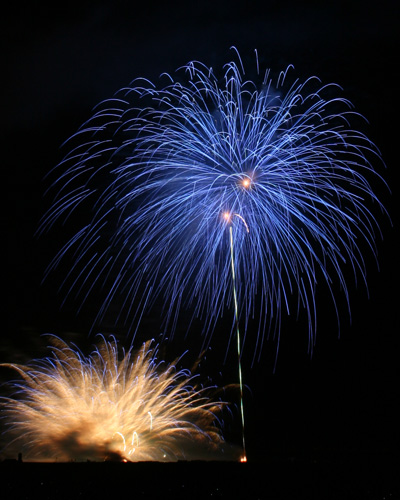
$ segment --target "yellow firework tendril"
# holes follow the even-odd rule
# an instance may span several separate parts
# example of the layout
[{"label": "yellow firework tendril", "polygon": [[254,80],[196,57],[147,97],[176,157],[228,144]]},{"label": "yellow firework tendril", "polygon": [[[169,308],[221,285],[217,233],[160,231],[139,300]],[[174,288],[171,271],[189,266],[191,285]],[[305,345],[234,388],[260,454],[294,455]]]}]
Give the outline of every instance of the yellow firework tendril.
[{"label": "yellow firework tendril", "polygon": [[174,460],[185,457],[187,453],[197,453],[192,444],[197,443],[199,452],[214,452],[223,442],[218,416],[226,403],[209,399],[216,388],[197,386],[192,371],[175,368],[180,358],[169,365],[157,359],[157,347],[151,348],[151,341],[145,343],[137,352],[120,349],[115,339],[107,341],[104,337],[92,354],[87,357],[52,335],[52,357],[34,361],[30,365],[0,364],[16,370],[23,380],[10,383],[15,388],[17,397],[0,397],[0,411],[6,418],[12,446],[17,442],[32,458],[41,460],[57,458],[62,461],[76,459],[133,461]]}]

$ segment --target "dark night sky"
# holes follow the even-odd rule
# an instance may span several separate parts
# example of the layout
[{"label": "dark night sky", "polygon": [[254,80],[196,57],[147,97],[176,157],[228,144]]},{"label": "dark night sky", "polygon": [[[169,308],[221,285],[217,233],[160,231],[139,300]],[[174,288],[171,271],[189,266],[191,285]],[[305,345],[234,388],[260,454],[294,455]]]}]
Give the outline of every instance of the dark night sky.
[{"label": "dark night sky", "polygon": [[[340,341],[337,334],[333,311],[321,309],[316,346],[312,360],[307,353],[307,333],[304,319],[285,318],[277,370],[273,373],[273,342],[269,343],[261,361],[252,367],[249,359],[245,358],[245,379],[251,390],[247,394],[248,452],[260,456],[264,453],[298,454],[311,452],[375,452],[394,451],[399,445],[399,381],[398,268],[394,241],[397,230],[397,186],[394,181],[398,160],[395,154],[398,144],[397,109],[398,13],[395,1],[383,0],[370,5],[363,1],[332,2],[236,1],[196,2],[190,8],[187,1],[156,2],[149,1],[137,8],[133,2],[114,1],[74,2],[35,7],[18,2],[6,16],[3,57],[2,96],[5,154],[2,167],[6,173],[8,200],[2,214],[8,226],[6,239],[8,248],[6,289],[8,322],[0,337],[0,360],[21,361],[37,356],[45,344],[40,334],[52,332],[87,344],[88,318],[75,316],[72,303],[62,311],[58,310],[62,298],[56,294],[56,280],[41,286],[40,281],[52,250],[33,235],[45,205],[43,176],[63,158],[59,147],[89,116],[94,106],[140,75],[155,81],[162,72],[171,72],[192,59],[217,68],[234,57],[230,47],[235,44],[243,58],[253,63],[253,50],[257,48],[262,66],[280,70],[292,63],[299,77],[317,75],[325,82],[337,82],[344,88],[345,94],[369,120],[368,136],[379,146],[387,166],[384,176],[393,191],[391,196],[382,190],[384,201],[393,220],[394,229],[382,216],[383,241],[378,242],[380,272],[368,256],[369,300],[364,289],[350,286],[353,314],[352,325],[347,320],[345,309]],[[222,364],[216,354],[203,368],[221,375],[217,382],[227,383],[236,374],[230,363]],[[212,346],[215,352],[223,349],[216,338]]]}]

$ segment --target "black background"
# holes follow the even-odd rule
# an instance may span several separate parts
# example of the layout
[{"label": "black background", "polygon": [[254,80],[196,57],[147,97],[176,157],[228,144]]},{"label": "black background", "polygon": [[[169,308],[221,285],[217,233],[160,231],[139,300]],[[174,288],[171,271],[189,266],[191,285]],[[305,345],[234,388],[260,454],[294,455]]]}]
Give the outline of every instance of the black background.
[{"label": "black background", "polygon": [[[14,4],[3,17],[2,106],[3,145],[2,165],[5,178],[4,240],[7,246],[5,293],[8,324],[0,335],[0,360],[22,362],[47,352],[42,334],[52,332],[85,347],[95,339],[87,337],[91,318],[74,315],[74,303],[60,311],[61,298],[57,293],[57,278],[40,286],[45,266],[51,257],[52,246],[33,236],[48,201],[44,196],[44,175],[61,160],[60,145],[89,117],[94,106],[137,77],[144,76],[155,82],[162,72],[171,72],[192,59],[219,69],[235,55],[229,48],[236,45],[246,65],[254,64],[254,48],[258,50],[261,65],[278,71],[293,63],[298,77],[317,75],[325,82],[336,82],[344,88],[344,94],[369,121],[368,135],[379,147],[388,169],[383,172],[393,194],[376,186],[393,220],[393,228],[385,217],[380,218],[384,241],[378,241],[380,271],[367,254],[369,299],[363,286],[349,284],[353,317],[350,325],[343,303],[341,336],[338,340],[334,312],[321,304],[316,345],[312,359],[307,352],[307,326],[304,318],[284,318],[278,364],[274,373],[274,342],[268,342],[260,361],[252,365],[251,346],[247,346],[243,365],[245,381],[246,435],[249,460],[266,457],[337,456],[397,453],[399,449],[399,355],[397,233],[398,105],[397,48],[398,12],[396,2],[385,0],[371,4],[362,1],[288,2],[266,0],[262,2],[134,2],[72,2],[57,4]],[[233,352],[224,364],[225,347],[216,333],[211,344],[213,352],[201,367],[202,376],[212,375],[218,384],[230,383],[237,373]],[[183,351],[198,343],[192,336],[173,349]],[[235,440],[235,423],[227,418],[227,434]],[[58,235],[52,236],[56,248]]]}]

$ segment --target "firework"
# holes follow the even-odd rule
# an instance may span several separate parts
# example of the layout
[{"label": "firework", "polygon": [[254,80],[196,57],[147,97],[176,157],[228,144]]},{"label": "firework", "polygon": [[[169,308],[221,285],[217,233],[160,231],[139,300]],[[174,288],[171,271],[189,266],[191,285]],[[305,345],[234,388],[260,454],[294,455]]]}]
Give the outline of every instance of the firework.
[{"label": "firework", "polygon": [[189,370],[178,370],[175,363],[168,365],[157,360],[157,350],[148,342],[135,354],[131,351],[121,353],[115,340],[109,341],[103,340],[88,358],[54,336],[52,356],[25,366],[12,364],[2,365],[14,368],[22,376],[22,381],[12,383],[16,395],[1,398],[0,402],[14,442],[39,459],[55,459],[62,460],[81,459],[138,461],[143,460],[173,460],[186,457],[185,452],[214,451],[223,443],[217,415],[222,411],[223,403],[211,401],[209,395],[211,388],[196,388],[195,377]]},{"label": "firework", "polygon": [[[370,185],[380,178],[372,164],[383,162],[376,147],[356,126],[362,119],[335,84],[324,85],[315,77],[290,82],[291,66],[274,80],[268,71],[262,72],[257,61],[255,82],[247,79],[239,55],[238,61],[227,64],[222,78],[201,63],[191,62],[182,67],[175,79],[165,74],[166,84],[160,88],[146,80],[137,80],[97,107],[92,117],[68,142],[71,150],[53,173],[56,179],[50,183],[57,194],[41,225],[42,232],[58,223],[73,219],[73,234],[48,268],[48,274],[65,258],[73,263],[63,284],[65,297],[75,293],[83,304],[95,288],[105,291],[94,323],[100,322],[112,304],[119,304],[115,319],[127,318],[134,324],[157,303],[164,304],[165,331],[173,331],[181,308],[187,307],[195,317],[201,317],[205,342],[209,342],[216,323],[226,308],[233,308],[233,285],[238,298],[238,314],[246,334],[249,321],[254,319],[258,326],[252,342],[257,352],[261,352],[264,333],[271,330],[279,332],[282,312],[306,310],[310,349],[314,342],[316,327],[316,284],[325,283],[337,310],[335,291],[338,284],[349,304],[348,273],[357,281],[367,282],[363,249],[369,247],[376,258],[377,212],[385,211]],[[229,226],[234,228],[235,284],[232,283]],[[74,212],[80,210],[78,219],[74,221]]]}]

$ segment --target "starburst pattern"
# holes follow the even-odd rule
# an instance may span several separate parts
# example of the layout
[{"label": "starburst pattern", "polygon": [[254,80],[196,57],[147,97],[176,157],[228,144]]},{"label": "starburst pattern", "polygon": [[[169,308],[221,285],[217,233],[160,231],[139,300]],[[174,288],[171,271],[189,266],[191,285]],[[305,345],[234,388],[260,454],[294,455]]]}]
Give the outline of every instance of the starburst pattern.
[{"label": "starburst pattern", "polygon": [[117,342],[103,340],[88,358],[54,336],[52,357],[36,361],[28,366],[11,364],[3,365],[16,369],[23,381],[13,382],[14,396],[0,398],[0,402],[8,425],[10,435],[15,435],[14,440],[34,457],[64,460],[79,459],[107,460],[112,459],[135,461],[142,460],[173,460],[186,457],[185,452],[194,453],[214,451],[223,442],[218,417],[225,403],[210,400],[211,387],[197,388],[194,374],[187,370],[178,370],[175,363],[168,365],[157,360],[157,350],[148,342],[136,353],[119,351]]},{"label": "starburst pattern", "polygon": [[313,344],[316,328],[316,283],[326,283],[336,308],[336,291],[339,287],[349,304],[348,280],[350,271],[356,281],[366,281],[364,250],[369,248],[376,257],[375,239],[380,232],[376,214],[384,210],[372,188],[373,182],[382,181],[373,165],[382,163],[379,152],[371,141],[354,126],[361,118],[335,84],[324,85],[315,77],[290,82],[291,66],[274,81],[267,70],[263,76],[257,65],[259,82],[248,81],[240,59],[226,65],[222,79],[201,63],[192,62],[184,66],[176,80],[166,74],[167,84],[159,88],[145,80],[137,80],[97,107],[93,116],[70,140],[70,151],[55,171],[57,177],[53,184],[58,193],[52,206],[43,219],[41,230],[47,230],[57,222],[74,216],[74,211],[81,209],[85,222],[75,220],[73,234],[48,268],[49,273],[66,257],[74,262],[63,284],[65,296],[75,292],[83,304],[95,288],[104,290],[105,294],[95,322],[100,322],[113,303],[118,305],[117,321],[123,317],[138,323],[142,315],[159,301],[164,305],[165,329],[174,330],[181,307],[188,307],[194,317],[201,317],[207,343],[226,307],[233,308],[230,263],[229,226],[233,225],[239,317],[246,332],[250,318],[257,320],[257,334],[252,340],[255,350],[260,350],[265,331],[273,330],[279,333],[282,313],[305,309],[308,318],[310,348]]}]

